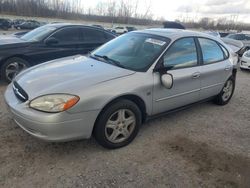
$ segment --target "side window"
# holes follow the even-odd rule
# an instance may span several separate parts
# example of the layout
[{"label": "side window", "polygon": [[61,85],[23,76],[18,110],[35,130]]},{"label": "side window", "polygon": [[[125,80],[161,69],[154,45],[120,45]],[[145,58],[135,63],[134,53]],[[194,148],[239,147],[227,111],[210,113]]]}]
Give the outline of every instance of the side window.
[{"label": "side window", "polygon": [[58,31],[54,34],[51,36],[53,37],[59,41],[59,43],[66,43],[75,42],[79,42],[80,38],[80,36],[79,29],[77,28],[66,28]]},{"label": "side window", "polygon": [[199,38],[198,40],[199,40],[203,56],[203,63],[206,64],[213,63],[215,62],[224,60],[224,54],[222,50],[216,42],[212,40],[203,38]]},{"label": "side window", "polygon": [[106,41],[107,40],[106,37],[105,33],[101,31],[93,29],[85,28],[83,29],[81,29],[82,34],[84,39],[84,42],[97,43],[102,43]]},{"label": "side window", "polygon": [[164,66],[170,68],[170,69],[183,68],[195,66],[198,64],[197,58],[197,54],[195,42],[193,38],[185,38],[178,40],[169,48],[164,56]]}]

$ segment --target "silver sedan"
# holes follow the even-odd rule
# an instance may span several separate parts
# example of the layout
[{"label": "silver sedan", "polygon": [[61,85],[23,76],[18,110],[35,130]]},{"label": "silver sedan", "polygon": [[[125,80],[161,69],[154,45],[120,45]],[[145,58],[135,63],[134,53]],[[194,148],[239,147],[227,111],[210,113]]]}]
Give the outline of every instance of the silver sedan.
[{"label": "silver sedan", "polygon": [[227,104],[233,95],[235,86],[236,70],[234,66],[235,54],[218,38],[202,33],[181,30],[161,29],[151,29],[133,32],[121,36],[107,43],[94,51],[88,56],[74,56],[48,62],[28,69],[19,74],[8,87],[5,93],[5,99],[15,122],[28,133],[38,138],[49,141],[63,141],[86,138],[94,136],[101,145],[108,148],[118,148],[129,144],[136,136],[142,123],[148,119],[160,114],[168,113],[176,109],[209,99],[213,99],[216,104],[223,105]]}]

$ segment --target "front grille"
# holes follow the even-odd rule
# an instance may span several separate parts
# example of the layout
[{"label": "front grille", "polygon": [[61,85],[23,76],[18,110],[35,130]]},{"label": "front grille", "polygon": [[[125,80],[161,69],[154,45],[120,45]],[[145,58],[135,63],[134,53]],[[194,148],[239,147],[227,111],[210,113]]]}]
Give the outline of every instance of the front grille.
[{"label": "front grille", "polygon": [[27,101],[28,99],[28,95],[16,81],[14,81],[13,84],[13,90],[15,94],[16,97],[23,102]]}]

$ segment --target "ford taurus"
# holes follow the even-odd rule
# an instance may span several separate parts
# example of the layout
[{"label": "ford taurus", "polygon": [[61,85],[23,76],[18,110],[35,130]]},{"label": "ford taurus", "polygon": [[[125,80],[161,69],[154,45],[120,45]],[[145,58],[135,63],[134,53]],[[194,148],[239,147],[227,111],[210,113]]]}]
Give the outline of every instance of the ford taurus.
[{"label": "ford taurus", "polygon": [[136,136],[142,123],[146,120],[157,115],[166,113],[201,101],[212,99],[217,105],[224,105],[229,102],[233,94],[235,86],[236,70],[234,66],[235,56],[231,49],[218,38],[203,33],[171,29],[151,29],[128,33],[110,41],[94,51],[88,56],[73,56],[51,61],[28,69],[19,74],[8,87],[5,93],[5,100],[16,123],[28,133],[38,138],[49,141],[65,141],[77,139],[88,138],[93,135],[100,144],[107,148],[118,148],[129,144]]}]

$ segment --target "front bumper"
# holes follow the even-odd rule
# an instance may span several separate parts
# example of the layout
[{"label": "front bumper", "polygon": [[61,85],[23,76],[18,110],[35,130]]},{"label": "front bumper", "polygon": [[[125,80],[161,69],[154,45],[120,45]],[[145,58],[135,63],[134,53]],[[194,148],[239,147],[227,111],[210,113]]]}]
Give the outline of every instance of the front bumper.
[{"label": "front bumper", "polygon": [[250,58],[245,57],[243,56],[240,61],[240,68],[245,69],[246,69],[250,70]]},{"label": "front bumper", "polygon": [[32,109],[28,107],[28,101],[24,103],[18,100],[15,95],[12,89],[12,84],[10,84],[7,89],[5,93],[5,100],[15,122],[24,130],[33,136],[43,140],[50,141],[66,141],[91,137],[92,132],[95,121],[99,113],[99,110],[93,111],[89,111],[78,113],[73,114],[68,112],[54,113],[46,113],[37,111]]}]

